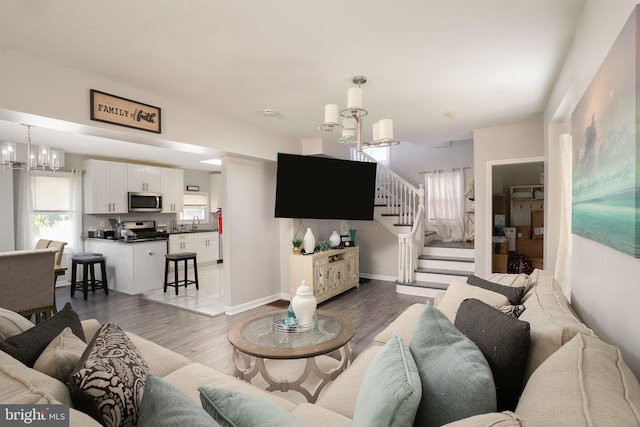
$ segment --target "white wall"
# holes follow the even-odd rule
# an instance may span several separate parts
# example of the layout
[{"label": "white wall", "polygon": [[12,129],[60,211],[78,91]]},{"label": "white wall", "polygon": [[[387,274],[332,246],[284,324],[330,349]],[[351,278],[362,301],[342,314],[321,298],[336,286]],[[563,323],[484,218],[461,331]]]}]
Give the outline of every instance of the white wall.
[{"label": "white wall", "polygon": [[[640,322],[640,312],[637,307],[640,296],[640,260],[590,240],[573,235],[573,256],[571,262],[571,290],[572,304],[580,316],[595,332],[599,337],[621,348],[624,359],[634,372],[636,376],[640,376],[640,330],[636,327]],[[557,80],[545,112],[545,124],[550,127],[554,120],[562,120],[573,111],[630,15],[637,2],[632,0],[610,0],[606,2],[595,0],[587,0],[576,32],[573,45]],[[550,154],[555,148],[554,137],[549,137],[546,143]]]},{"label": "white wall", "polygon": [[275,300],[281,297],[280,247],[284,242],[280,242],[279,220],[274,217],[276,173],[276,162],[241,159],[228,157],[223,159],[222,172],[224,192],[222,205],[223,213],[224,293],[223,297],[227,313],[231,314]]},{"label": "white wall", "polygon": [[[27,117],[30,124],[70,131],[81,131],[89,134],[157,146],[170,147],[178,143],[193,144],[239,155],[275,160],[277,151],[297,153],[302,149],[299,141],[198,108],[190,106],[178,100],[155,93],[145,91],[94,75],[89,74],[5,48],[0,46],[0,118],[19,121]],[[162,108],[162,135],[157,135],[143,131],[116,126],[90,120],[89,107],[90,89],[96,89]]]},{"label": "white wall", "polygon": [[474,151],[475,187],[476,196],[475,205],[475,273],[481,277],[487,276],[491,271],[491,234],[492,187],[490,183],[492,172],[492,165],[519,161],[534,160],[538,161],[544,157],[544,137],[542,121],[542,117],[530,122],[497,127],[474,130]]}]

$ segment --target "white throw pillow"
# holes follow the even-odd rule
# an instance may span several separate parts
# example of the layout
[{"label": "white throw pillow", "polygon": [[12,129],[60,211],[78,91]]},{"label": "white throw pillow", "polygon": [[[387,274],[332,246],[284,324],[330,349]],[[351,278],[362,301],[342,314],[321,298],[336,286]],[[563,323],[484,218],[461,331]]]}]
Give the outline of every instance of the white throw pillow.
[{"label": "white throw pillow", "polygon": [[442,298],[439,302],[437,308],[444,313],[451,322],[454,323],[457,312],[460,305],[465,299],[472,298],[482,301],[491,306],[500,305],[509,305],[509,301],[504,295],[474,286],[469,285],[461,279],[455,279],[452,280]]},{"label": "white throw pillow", "polygon": [[35,326],[35,325],[23,316],[13,311],[4,308],[0,308],[0,340],[3,340],[19,334]]},{"label": "white throw pillow", "polygon": [[78,363],[83,353],[87,346],[87,344],[75,335],[72,331],[70,327],[67,327],[54,339],[48,345],[38,358],[34,365],[34,369],[46,374],[63,382],[66,382],[69,375]]}]

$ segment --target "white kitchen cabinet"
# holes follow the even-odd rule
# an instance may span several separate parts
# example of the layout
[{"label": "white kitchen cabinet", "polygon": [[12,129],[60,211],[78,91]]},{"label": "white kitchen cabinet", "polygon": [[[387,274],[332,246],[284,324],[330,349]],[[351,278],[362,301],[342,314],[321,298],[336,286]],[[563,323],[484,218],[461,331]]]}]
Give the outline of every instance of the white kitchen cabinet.
[{"label": "white kitchen cabinet", "polygon": [[160,170],[161,176],[160,180],[161,184],[161,191],[163,195],[163,213],[180,213],[183,209],[184,170],[180,169],[162,168]]},{"label": "white kitchen cabinet", "polygon": [[133,192],[154,192],[161,193],[161,168],[154,166],[135,164],[127,164],[128,184],[128,191]]},{"label": "white kitchen cabinet", "polygon": [[167,252],[167,241],[157,241],[126,243],[110,240],[96,239],[85,239],[85,251],[102,253],[106,258],[107,281],[109,289],[133,295],[153,290],[162,289],[164,282],[164,256]]},{"label": "white kitchen cabinet", "polygon": [[196,252],[195,239],[193,234],[171,234],[169,237],[169,253],[192,252]]},{"label": "white kitchen cabinet", "polygon": [[222,175],[219,173],[211,173],[209,176],[209,194],[210,208],[210,212],[216,212],[222,208],[221,203],[222,199],[221,197],[222,179]]},{"label": "white kitchen cabinet", "polygon": [[197,261],[202,264],[214,262],[217,262],[218,258],[218,233],[215,232],[194,233],[197,257]]},{"label": "white kitchen cabinet", "polygon": [[199,265],[217,262],[219,249],[217,232],[198,232],[194,233],[171,234],[169,240],[169,253],[190,252],[195,252],[197,255],[197,262]]},{"label": "white kitchen cabinet", "polygon": [[85,213],[90,214],[117,213],[128,213],[127,186],[127,164],[125,163],[89,159],[84,162],[85,173],[84,180],[84,199]]}]

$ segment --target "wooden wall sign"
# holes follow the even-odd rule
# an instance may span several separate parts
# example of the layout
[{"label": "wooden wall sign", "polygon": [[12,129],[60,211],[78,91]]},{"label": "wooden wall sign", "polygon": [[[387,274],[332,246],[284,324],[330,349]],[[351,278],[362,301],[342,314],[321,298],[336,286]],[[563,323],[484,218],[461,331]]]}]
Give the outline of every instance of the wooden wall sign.
[{"label": "wooden wall sign", "polygon": [[91,120],[114,124],[139,129],[156,133],[161,133],[161,109],[157,107],[127,99],[91,89],[90,92],[90,98]]}]

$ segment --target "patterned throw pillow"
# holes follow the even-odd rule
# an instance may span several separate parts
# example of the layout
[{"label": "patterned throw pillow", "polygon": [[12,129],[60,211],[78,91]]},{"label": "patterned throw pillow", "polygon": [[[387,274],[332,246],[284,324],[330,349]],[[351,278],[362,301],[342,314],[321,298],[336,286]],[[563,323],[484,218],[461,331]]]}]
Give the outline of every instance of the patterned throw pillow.
[{"label": "patterned throw pillow", "polygon": [[70,376],[69,387],[74,405],[78,409],[88,414],[105,426],[113,427],[120,426],[135,426],[138,418],[140,405],[144,389],[146,377],[149,370],[147,364],[134,345],[122,330],[112,322],[101,326],[83,354],[78,367]]},{"label": "patterned throw pillow", "polygon": [[494,308],[499,311],[512,317],[517,318],[523,313],[525,309],[525,305],[495,305]]}]

